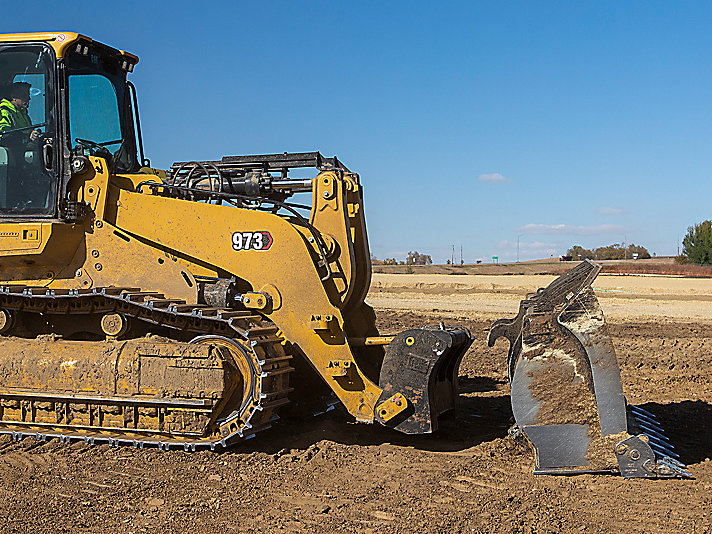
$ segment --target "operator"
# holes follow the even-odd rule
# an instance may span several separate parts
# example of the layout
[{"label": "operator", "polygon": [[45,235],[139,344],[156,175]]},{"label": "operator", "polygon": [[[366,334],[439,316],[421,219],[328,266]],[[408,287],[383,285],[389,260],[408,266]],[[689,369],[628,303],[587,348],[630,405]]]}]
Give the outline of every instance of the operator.
[{"label": "operator", "polygon": [[[30,84],[26,82],[14,82],[10,89],[9,99],[2,99],[0,102],[0,137],[5,131],[23,128],[28,128],[32,126],[32,122],[27,112],[30,100]],[[26,142],[33,142],[37,140],[41,132],[37,128],[27,134]]]}]

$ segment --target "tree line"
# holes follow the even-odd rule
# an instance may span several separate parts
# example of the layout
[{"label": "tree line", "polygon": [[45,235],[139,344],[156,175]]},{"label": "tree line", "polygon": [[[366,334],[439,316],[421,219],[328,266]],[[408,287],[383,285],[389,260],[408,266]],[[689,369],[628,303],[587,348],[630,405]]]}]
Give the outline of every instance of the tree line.
[{"label": "tree line", "polygon": [[386,265],[410,265],[408,266],[417,265],[427,265],[432,264],[432,260],[430,255],[426,254],[422,254],[416,251],[411,251],[407,253],[406,261],[399,261],[394,258],[386,258],[383,263]]},{"label": "tree line", "polygon": [[626,247],[617,243],[603,247],[599,247],[592,250],[586,249],[579,245],[575,245],[568,249],[566,255],[575,260],[591,259],[606,260],[631,259],[636,257],[640,259],[647,259],[652,257],[645,247],[639,245],[631,244]]},{"label": "tree line", "polygon": [[[712,265],[712,221],[706,220],[689,227],[682,243],[682,252],[675,258],[677,263],[684,264]],[[575,245],[568,249],[566,256],[570,256],[573,260],[593,259],[603,260],[633,258],[633,254],[637,253],[640,259],[650,258],[650,254],[645,247],[633,244],[624,247],[619,244],[614,244],[604,247],[600,247],[593,250],[586,249],[579,245]]]},{"label": "tree line", "polygon": [[[681,254],[676,259],[677,263],[687,264],[712,265],[712,221],[707,220],[689,227],[682,243],[683,248]],[[575,245],[568,249],[566,255],[575,260],[591,259],[606,260],[632,259],[636,253],[638,259],[647,259],[651,257],[650,253],[644,246],[632,244],[626,246],[616,243],[610,245],[593,249],[586,249],[579,245]],[[431,256],[414,251],[409,251],[405,261],[399,261],[394,258],[387,258],[383,261],[385,265],[425,265],[432,264]]]}]

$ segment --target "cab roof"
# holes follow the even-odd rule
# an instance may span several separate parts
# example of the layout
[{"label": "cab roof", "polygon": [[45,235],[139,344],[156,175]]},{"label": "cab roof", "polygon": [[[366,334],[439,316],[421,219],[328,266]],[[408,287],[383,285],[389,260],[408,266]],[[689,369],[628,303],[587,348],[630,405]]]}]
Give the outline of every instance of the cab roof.
[{"label": "cab roof", "polygon": [[110,50],[131,60],[131,63],[136,64],[140,58],[135,55],[125,51],[116,49],[94,40],[87,36],[74,32],[65,31],[63,32],[46,32],[28,33],[0,34],[0,43],[9,42],[44,42],[50,45],[54,50],[57,57],[62,57],[72,44],[81,39],[82,40],[99,44],[103,47]]}]

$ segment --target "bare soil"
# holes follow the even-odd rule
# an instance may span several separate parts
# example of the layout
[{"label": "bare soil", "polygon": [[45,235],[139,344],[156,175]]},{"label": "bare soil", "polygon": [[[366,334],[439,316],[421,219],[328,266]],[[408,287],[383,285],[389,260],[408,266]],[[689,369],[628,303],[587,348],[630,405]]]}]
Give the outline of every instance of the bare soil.
[{"label": "bare soil", "polygon": [[[552,258],[548,259],[513,263],[502,263],[454,264],[416,265],[412,266],[402,265],[385,265],[377,260],[373,266],[373,273],[392,274],[432,274],[467,275],[560,275],[578,265],[578,261],[563,262]],[[658,257],[649,259],[633,260],[595,260],[602,268],[602,273],[612,274],[657,275],[662,275],[707,278],[712,278],[712,266],[681,264],[676,263],[674,257]]]},{"label": "bare soil", "polygon": [[[582,475],[566,477],[534,476],[532,452],[514,443],[506,434],[512,422],[505,368],[507,343],[501,341],[493,348],[486,347],[486,335],[493,318],[514,315],[520,292],[516,298],[503,298],[500,307],[483,314],[466,309],[440,309],[427,303],[414,312],[400,309],[401,292],[379,297],[384,304],[377,309],[379,327],[386,333],[437,322],[440,318],[468,326],[477,337],[460,368],[462,408],[456,416],[444,420],[435,436],[407,437],[381,427],[355,424],[340,410],[303,421],[284,417],[276,427],[224,453],[189,453],[38,442],[32,438],[16,443],[0,437],[0,509],[2,532],[218,532],[376,532],[380,533],[449,532],[712,532],[712,322],[711,303],[697,298],[705,290],[692,291],[688,315],[616,312],[608,320],[620,363],[624,387],[629,401],[657,414],[695,478],[691,480],[626,480],[621,477]],[[449,298],[443,290],[423,295],[406,294],[409,302],[434,297]],[[613,302],[600,298],[606,314]],[[700,309],[706,311],[698,319],[689,319]],[[681,301],[662,299],[661,306]],[[668,294],[686,294],[679,287]],[[636,299],[627,299],[636,311]]]}]

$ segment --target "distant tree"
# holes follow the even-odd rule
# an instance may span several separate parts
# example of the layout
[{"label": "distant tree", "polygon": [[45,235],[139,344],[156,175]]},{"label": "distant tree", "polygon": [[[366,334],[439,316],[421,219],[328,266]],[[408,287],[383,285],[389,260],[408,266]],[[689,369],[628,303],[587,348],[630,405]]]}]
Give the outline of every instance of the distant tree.
[{"label": "distant tree", "polygon": [[625,256],[625,251],[622,249],[620,244],[616,243],[603,247],[599,247],[594,250],[594,258],[602,260],[608,260],[623,259]]},{"label": "distant tree", "polygon": [[406,260],[406,265],[425,265],[432,264],[432,260],[430,255],[424,254],[420,254],[418,251],[408,252]]},{"label": "distant tree", "polygon": [[594,254],[591,250],[585,249],[579,245],[575,245],[567,250],[566,256],[571,256],[575,260],[594,259]]},{"label": "distant tree", "polygon": [[385,258],[383,262],[384,265],[397,265],[398,263],[398,261],[394,258]]},{"label": "distant tree", "polygon": [[628,258],[633,257],[633,254],[638,254],[638,259],[648,259],[652,257],[649,252],[645,247],[633,244],[632,244],[627,247],[628,253]]},{"label": "distant tree", "polygon": [[687,233],[682,242],[683,246],[683,250],[681,256],[677,259],[682,263],[687,263],[703,265],[712,265],[712,221],[707,220],[693,226],[689,227]]},{"label": "distant tree", "polygon": [[637,259],[648,259],[651,257],[649,251],[644,247],[639,245],[631,244],[626,247],[616,243],[608,246],[595,249],[594,254],[596,259],[607,260],[634,259],[634,254],[637,254]]}]

